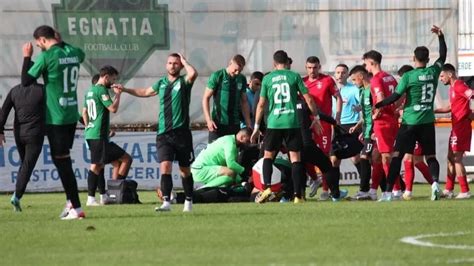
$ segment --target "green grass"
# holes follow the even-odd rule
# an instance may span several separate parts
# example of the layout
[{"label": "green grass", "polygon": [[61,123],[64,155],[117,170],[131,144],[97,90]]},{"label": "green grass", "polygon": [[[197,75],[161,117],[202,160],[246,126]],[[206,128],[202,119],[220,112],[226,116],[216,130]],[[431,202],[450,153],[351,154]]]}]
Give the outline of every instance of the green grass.
[{"label": "green grass", "polygon": [[[462,236],[438,237],[424,240],[439,244],[454,244],[474,246],[474,200],[461,201],[447,200],[436,202],[429,201],[429,186],[417,185],[415,189],[416,197],[413,201],[387,203],[346,201],[337,203],[309,201],[300,205],[275,203],[259,205],[253,203],[211,204],[194,205],[194,213],[182,214],[182,205],[174,205],[171,213],[155,213],[156,197],[153,192],[139,192],[144,204],[95,207],[84,207],[88,218],[78,221],[61,221],[58,217],[64,202],[64,194],[27,194],[22,200],[23,213],[14,213],[9,202],[9,195],[0,195],[0,265],[184,265],[378,265],[445,265],[449,263],[457,265],[472,265],[474,261],[474,251],[413,246],[399,241],[402,237],[443,232],[473,232]],[[349,187],[352,195],[358,187]],[[86,195],[81,193],[81,200],[85,201]]]}]

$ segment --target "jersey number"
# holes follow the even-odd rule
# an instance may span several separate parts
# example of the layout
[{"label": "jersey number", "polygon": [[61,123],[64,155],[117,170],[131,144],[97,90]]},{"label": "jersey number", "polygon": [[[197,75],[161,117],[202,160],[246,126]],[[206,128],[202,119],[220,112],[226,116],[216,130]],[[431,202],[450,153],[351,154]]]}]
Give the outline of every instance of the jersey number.
[{"label": "jersey number", "polygon": [[63,86],[64,90],[63,93],[73,92],[76,91],[78,76],[79,78],[79,68],[78,66],[74,66],[71,68],[65,68],[63,71]]},{"label": "jersey number", "polygon": [[431,83],[427,83],[422,86],[422,90],[421,103],[430,103],[433,101],[434,97],[434,85]]},{"label": "jersey number", "polygon": [[274,99],[275,104],[287,103],[290,102],[291,98],[290,92],[290,88],[288,83],[283,83],[279,84],[273,84],[271,88],[275,90]]},{"label": "jersey number", "polygon": [[91,120],[95,120],[97,117],[97,115],[96,104],[94,100],[88,100],[86,101],[87,105],[87,109],[88,115]]}]

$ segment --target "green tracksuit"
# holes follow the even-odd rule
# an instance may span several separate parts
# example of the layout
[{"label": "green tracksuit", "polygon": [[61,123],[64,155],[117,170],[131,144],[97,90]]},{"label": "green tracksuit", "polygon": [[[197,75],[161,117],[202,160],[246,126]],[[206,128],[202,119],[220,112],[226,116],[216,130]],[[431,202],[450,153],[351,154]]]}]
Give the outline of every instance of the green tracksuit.
[{"label": "green tracksuit", "polygon": [[[208,147],[198,155],[195,161],[191,166],[191,173],[192,171],[194,181],[202,183],[207,187],[221,187],[231,185],[232,183],[241,181],[240,174],[246,169],[237,162],[238,151],[235,136],[236,135],[228,135],[219,138],[215,141],[207,146]],[[235,179],[229,176],[224,176],[219,174],[222,167],[227,167],[233,170],[237,174]]]}]

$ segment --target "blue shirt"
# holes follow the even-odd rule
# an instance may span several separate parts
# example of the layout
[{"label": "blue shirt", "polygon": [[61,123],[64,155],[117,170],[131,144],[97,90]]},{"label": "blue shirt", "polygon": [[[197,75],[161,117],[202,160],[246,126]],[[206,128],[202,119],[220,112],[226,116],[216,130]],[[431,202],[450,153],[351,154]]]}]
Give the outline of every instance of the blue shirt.
[{"label": "blue shirt", "polygon": [[346,85],[340,88],[340,92],[343,104],[342,106],[341,119],[341,125],[348,124],[353,124],[358,122],[360,118],[360,114],[357,110],[357,108],[360,104],[360,94],[359,96],[360,90],[356,86],[348,82]]}]

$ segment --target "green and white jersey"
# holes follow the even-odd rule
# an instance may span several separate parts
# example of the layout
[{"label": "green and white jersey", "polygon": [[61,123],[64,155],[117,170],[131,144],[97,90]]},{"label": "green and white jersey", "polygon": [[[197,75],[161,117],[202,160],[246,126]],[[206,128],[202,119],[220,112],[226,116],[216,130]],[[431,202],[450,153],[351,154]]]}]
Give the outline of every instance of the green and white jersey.
[{"label": "green and white jersey", "polygon": [[418,125],[431,123],[435,123],[435,117],[433,107],[437,88],[438,80],[443,62],[439,60],[432,66],[425,68],[418,68],[405,73],[401,79],[396,89],[396,92],[401,95],[406,93],[406,99],[402,119],[402,124],[411,125]]},{"label": "green and white jersey", "polygon": [[360,100],[362,107],[362,117],[364,122],[363,125],[363,135],[364,139],[369,138],[371,137],[373,124],[372,115],[372,100],[370,88],[370,84],[368,87],[361,88],[360,91]]},{"label": "green and white jersey", "polygon": [[305,95],[308,92],[299,74],[286,69],[275,70],[265,76],[262,82],[262,86],[260,96],[264,98],[268,101],[269,112],[267,122],[267,128],[272,129],[284,129],[299,128],[300,126],[296,110],[298,91]]},{"label": "green and white jersey", "polygon": [[79,74],[80,63],[82,63],[85,57],[84,52],[80,49],[64,43],[54,45],[47,50],[38,55],[33,65],[27,73],[35,78],[39,78],[42,74],[45,83],[46,99],[46,124],[59,125],[64,125],[76,123],[78,119],[77,96],[76,92]]},{"label": "green and white jersey", "polygon": [[109,134],[110,120],[109,110],[107,108],[113,103],[109,94],[109,90],[105,86],[97,84],[93,86],[87,91],[85,96],[84,107],[87,111],[89,122],[86,126],[85,131],[85,139],[107,139]]},{"label": "green and white jersey", "polygon": [[232,78],[227,72],[226,69],[222,69],[211,74],[207,86],[209,89],[213,90],[213,99],[214,101],[212,113],[212,119],[217,123],[223,125],[240,125],[240,117],[242,113],[242,108],[241,104],[242,94],[246,93],[247,82],[245,76],[240,74]]},{"label": "green and white jersey", "polygon": [[168,81],[168,77],[162,77],[159,81],[152,85],[153,90],[158,94],[158,99],[159,110],[157,134],[159,135],[175,129],[182,128],[189,129],[189,110],[191,90],[193,83],[187,83],[184,74],[172,82]]}]

